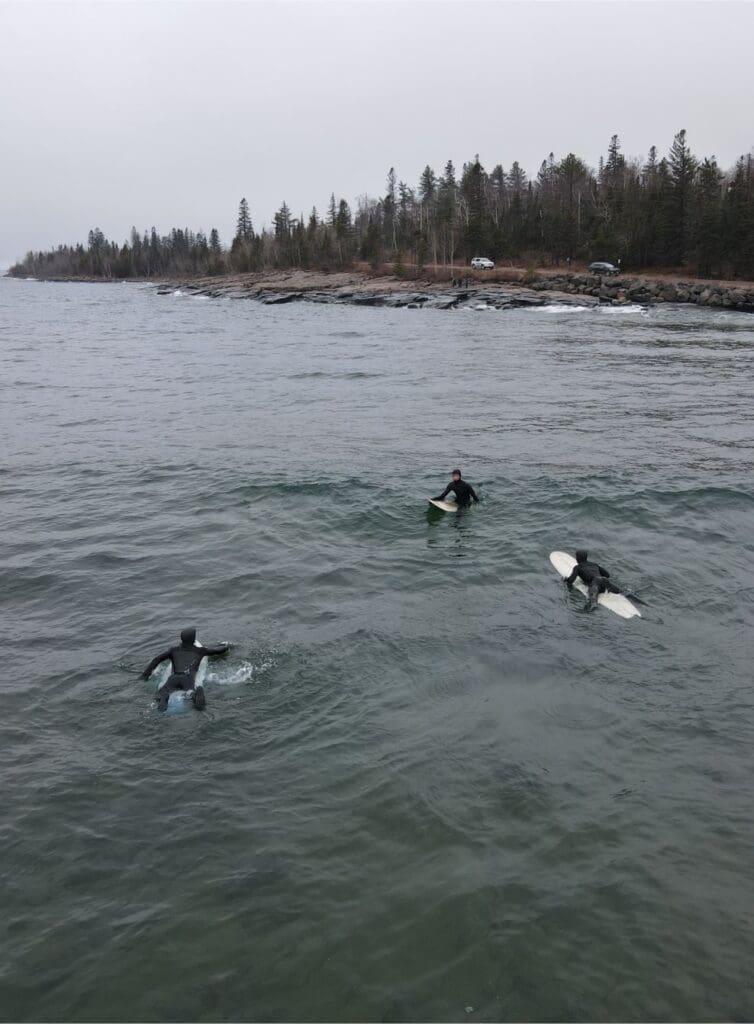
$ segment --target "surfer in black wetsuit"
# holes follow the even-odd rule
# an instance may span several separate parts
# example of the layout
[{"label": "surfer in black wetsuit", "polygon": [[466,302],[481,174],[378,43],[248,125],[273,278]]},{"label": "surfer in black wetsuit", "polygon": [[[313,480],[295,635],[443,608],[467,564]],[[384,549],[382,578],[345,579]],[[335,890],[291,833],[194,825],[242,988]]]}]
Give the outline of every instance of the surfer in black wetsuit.
[{"label": "surfer in black wetsuit", "polygon": [[181,643],[154,657],[142,674],[142,679],[147,680],[156,667],[166,660],[170,660],[172,667],[172,673],[166,681],[158,687],[157,694],[158,709],[162,711],[166,709],[171,693],[177,690],[192,691],[192,699],[196,708],[200,710],[207,704],[203,686],[194,681],[201,662],[204,657],[227,653],[230,645],[225,643],[209,647],[196,644],[196,629],[188,628],[181,631]]},{"label": "surfer in black wetsuit", "polygon": [[588,552],[582,549],[575,552],[576,563],[570,575],[564,579],[570,590],[578,577],[588,586],[587,606],[590,610],[596,608],[599,594],[605,592],[620,593],[619,589],[609,580],[610,573],[595,562],[588,561]]},{"label": "surfer in black wetsuit", "polygon": [[430,500],[444,500],[449,492],[453,491],[455,495],[458,506],[462,508],[470,505],[472,498],[477,504],[479,500],[472,486],[462,479],[462,475],[460,469],[455,469],[452,473],[452,480],[441,494]]}]

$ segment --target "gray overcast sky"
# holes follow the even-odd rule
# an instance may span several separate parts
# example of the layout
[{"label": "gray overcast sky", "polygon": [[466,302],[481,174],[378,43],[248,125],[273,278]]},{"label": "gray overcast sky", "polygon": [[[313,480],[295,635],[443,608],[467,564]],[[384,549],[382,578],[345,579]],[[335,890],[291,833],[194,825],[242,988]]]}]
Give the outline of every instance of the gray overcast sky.
[{"label": "gray overcast sky", "polygon": [[459,166],[478,152],[487,169],[517,160],[532,174],[551,150],[558,157],[572,150],[594,166],[616,132],[627,155],[644,155],[652,143],[666,153],[675,132],[684,126],[696,155],[715,155],[725,168],[754,145],[754,3],[512,2],[266,2],[35,3],[0,2],[0,266],[34,248],[82,240],[93,225],[120,242],[132,227],[217,227],[229,243],[239,198],[247,196],[257,229],[268,222],[284,198],[295,212],[325,209],[331,190],[352,202],[359,193],[380,194],[390,165],[412,185],[427,162],[439,171],[449,157]]}]

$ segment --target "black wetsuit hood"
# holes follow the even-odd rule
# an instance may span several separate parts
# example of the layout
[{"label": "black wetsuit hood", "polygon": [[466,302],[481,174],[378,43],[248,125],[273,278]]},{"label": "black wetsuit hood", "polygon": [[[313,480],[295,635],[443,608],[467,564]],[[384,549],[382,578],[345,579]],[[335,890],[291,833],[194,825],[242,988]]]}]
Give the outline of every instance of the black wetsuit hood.
[{"label": "black wetsuit hood", "polygon": [[187,647],[191,647],[195,644],[196,636],[196,628],[187,628],[182,630],[180,635],[182,644]]}]

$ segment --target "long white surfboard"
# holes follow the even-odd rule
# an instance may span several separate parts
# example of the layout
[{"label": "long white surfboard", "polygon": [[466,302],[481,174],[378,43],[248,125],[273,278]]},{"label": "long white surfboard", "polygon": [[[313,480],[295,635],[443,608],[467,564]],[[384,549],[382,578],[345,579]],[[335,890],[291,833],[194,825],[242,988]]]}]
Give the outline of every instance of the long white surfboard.
[{"label": "long white surfboard", "polygon": [[429,499],[429,503],[435,507],[446,512],[453,512],[458,511],[458,503],[451,501]]},{"label": "long white surfboard", "polygon": [[[641,617],[640,612],[624,594],[603,593],[598,595],[598,605],[607,608],[623,618]],[[562,577],[568,577],[576,564],[575,558],[565,552],[555,551],[549,555],[551,564]],[[588,587],[578,576],[574,585],[583,595],[588,595]]]}]

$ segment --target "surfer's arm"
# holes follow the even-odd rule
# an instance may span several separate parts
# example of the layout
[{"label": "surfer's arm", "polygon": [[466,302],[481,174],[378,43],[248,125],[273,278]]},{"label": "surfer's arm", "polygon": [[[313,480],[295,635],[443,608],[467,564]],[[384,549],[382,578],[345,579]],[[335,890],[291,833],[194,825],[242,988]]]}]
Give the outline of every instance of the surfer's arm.
[{"label": "surfer's arm", "polygon": [[479,500],[473,488],[470,484],[469,487],[469,492],[475,502],[478,504]]},{"label": "surfer's arm", "polygon": [[152,660],[142,673],[142,679],[147,680],[157,666],[170,658],[170,651],[167,651],[158,655],[154,658]]},{"label": "surfer's arm", "polygon": [[574,567],[569,577],[564,577],[564,581],[569,588],[573,585],[578,575],[578,564],[574,566]]},{"label": "surfer's arm", "polygon": [[600,573],[604,578],[608,578],[610,577],[610,573],[602,567],[598,566]]},{"label": "surfer's arm", "polygon": [[432,500],[444,500],[452,488],[452,484],[449,484],[441,494],[431,499]]},{"label": "surfer's arm", "polygon": [[201,650],[203,656],[212,656],[224,654],[229,650],[231,644],[225,643],[211,646],[202,646]]}]

